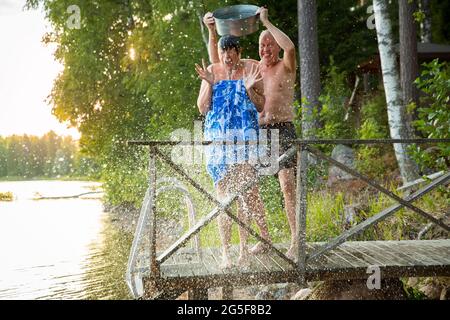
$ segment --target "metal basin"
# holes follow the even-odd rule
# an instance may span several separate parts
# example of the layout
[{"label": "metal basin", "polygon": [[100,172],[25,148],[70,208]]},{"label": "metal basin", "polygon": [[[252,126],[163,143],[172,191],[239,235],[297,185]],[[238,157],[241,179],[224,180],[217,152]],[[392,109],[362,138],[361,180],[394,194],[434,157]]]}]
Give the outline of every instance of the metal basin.
[{"label": "metal basin", "polygon": [[242,36],[251,34],[259,30],[259,14],[257,17],[256,12],[259,7],[254,5],[234,5],[215,10],[213,13],[213,17],[215,18],[217,33],[222,36],[225,35]]}]

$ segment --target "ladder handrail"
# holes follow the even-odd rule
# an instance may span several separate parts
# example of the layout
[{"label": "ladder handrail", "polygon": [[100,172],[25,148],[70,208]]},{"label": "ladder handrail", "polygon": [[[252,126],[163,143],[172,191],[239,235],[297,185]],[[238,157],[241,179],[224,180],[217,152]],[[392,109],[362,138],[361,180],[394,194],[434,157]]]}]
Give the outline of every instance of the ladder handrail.
[{"label": "ladder handrail", "polygon": [[[134,276],[136,263],[138,254],[138,249],[142,238],[145,225],[148,223],[150,215],[155,213],[147,208],[151,207],[150,200],[151,202],[150,195],[152,186],[149,186],[145,195],[134,237],[127,265],[126,277],[126,281],[131,292],[135,298],[142,296],[143,285],[141,278]],[[157,184],[170,183],[172,185],[165,185],[158,188],[154,199],[160,194],[164,192],[173,190],[181,192],[184,196],[185,201],[188,209],[188,215],[189,227],[195,224],[196,214],[193,202],[187,187],[178,180],[174,178],[167,177],[165,178],[158,179]],[[200,248],[200,240],[197,235],[194,239],[194,245],[199,259],[201,262],[202,256]]]}]

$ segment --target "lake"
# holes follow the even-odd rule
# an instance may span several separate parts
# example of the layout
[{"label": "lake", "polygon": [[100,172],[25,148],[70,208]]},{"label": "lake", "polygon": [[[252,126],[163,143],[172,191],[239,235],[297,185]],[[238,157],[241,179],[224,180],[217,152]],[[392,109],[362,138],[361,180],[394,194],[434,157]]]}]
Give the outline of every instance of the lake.
[{"label": "lake", "polygon": [[108,214],[104,212],[100,194],[87,195],[80,198],[53,200],[32,200],[37,197],[56,197],[77,195],[93,191],[101,191],[101,184],[94,182],[68,181],[21,181],[19,182],[0,182],[0,192],[12,192],[16,199],[11,202],[0,202],[0,299],[110,299],[127,298],[125,283],[123,278],[128,248],[126,244],[116,245],[120,238],[116,231],[112,229]]}]

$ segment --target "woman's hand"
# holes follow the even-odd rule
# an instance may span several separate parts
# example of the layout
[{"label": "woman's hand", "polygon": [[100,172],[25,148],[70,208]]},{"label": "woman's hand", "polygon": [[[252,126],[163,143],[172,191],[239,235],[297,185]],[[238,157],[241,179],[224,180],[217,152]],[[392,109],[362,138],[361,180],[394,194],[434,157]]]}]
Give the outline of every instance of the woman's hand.
[{"label": "woman's hand", "polygon": [[260,66],[256,64],[252,64],[250,68],[250,73],[249,71],[248,75],[246,69],[244,69],[243,81],[244,81],[245,88],[246,88],[248,92],[255,84],[263,79],[260,72]]},{"label": "woman's hand", "polygon": [[207,27],[210,31],[215,31],[215,21],[213,15],[213,13],[209,12],[208,12],[204,15],[203,20],[203,22]]},{"label": "woman's hand", "polygon": [[207,69],[204,59],[202,59],[202,66],[204,67],[201,67],[197,64],[195,64],[195,68],[198,75],[200,79],[204,80],[210,84],[213,85],[214,83],[214,74]]}]

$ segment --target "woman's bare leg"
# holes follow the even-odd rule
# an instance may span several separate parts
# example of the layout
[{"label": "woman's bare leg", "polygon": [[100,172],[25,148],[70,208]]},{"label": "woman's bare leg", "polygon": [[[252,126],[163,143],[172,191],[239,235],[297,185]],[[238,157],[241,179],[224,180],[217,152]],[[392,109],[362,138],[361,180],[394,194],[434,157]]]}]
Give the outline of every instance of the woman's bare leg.
[{"label": "woman's bare leg", "polygon": [[[249,262],[248,239],[248,232],[244,227],[239,226],[238,231],[239,231],[240,243],[239,257],[237,262],[238,266],[245,267],[249,266]],[[239,197],[238,204],[238,212],[237,216],[240,221],[249,226],[249,213],[243,200],[243,197]]]},{"label": "woman's bare leg", "polygon": [[[265,211],[264,205],[260,197],[259,191],[258,184],[256,184],[244,193],[242,197],[242,201],[243,207],[247,213],[247,220],[249,225],[252,218],[254,218],[257,225],[260,231],[261,238],[262,237],[270,242],[270,237],[266,220]],[[240,190],[244,184],[252,179],[255,179],[257,173],[254,168],[247,164],[242,166],[241,172],[241,176],[244,177],[241,186]],[[261,252],[267,249],[267,246],[264,246],[261,242],[252,248],[251,252],[256,254]]]},{"label": "woman's bare leg", "polygon": [[[266,219],[265,208],[259,193],[259,187],[256,185],[248,191],[246,195],[245,200],[249,209],[251,215],[254,219],[260,231],[260,236],[271,243],[271,240]],[[259,242],[249,251],[253,254],[257,254],[262,253],[268,250],[269,248],[261,242]]]},{"label": "woman's bare leg", "polygon": [[[224,212],[219,214],[218,221],[219,232],[222,244],[222,259],[221,268],[231,268],[232,266],[230,256],[231,234],[231,228],[232,222],[230,218]],[[225,186],[219,182],[217,186],[217,195],[219,202],[226,198],[226,193]]]},{"label": "woman's bare leg", "polygon": [[284,201],[286,213],[291,233],[291,238],[290,247],[286,254],[290,258],[296,260],[298,255],[298,242],[296,225],[295,204],[296,199],[295,170],[292,168],[288,169],[281,169],[278,175],[281,188],[284,197]]}]

